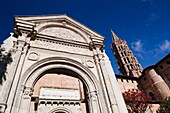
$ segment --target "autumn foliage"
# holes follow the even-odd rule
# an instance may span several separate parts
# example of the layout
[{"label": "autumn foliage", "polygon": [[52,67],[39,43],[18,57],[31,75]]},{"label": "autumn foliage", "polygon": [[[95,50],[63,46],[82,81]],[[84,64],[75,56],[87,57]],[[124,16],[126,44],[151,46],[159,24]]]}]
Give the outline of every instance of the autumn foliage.
[{"label": "autumn foliage", "polygon": [[128,89],[130,90],[126,91],[123,93],[122,94],[124,98],[126,104],[127,106],[127,110],[128,108],[129,113],[144,113],[146,110],[148,103],[149,100],[151,100],[151,97],[147,95],[146,95],[144,91],[141,91],[137,89],[130,89],[132,90]]}]

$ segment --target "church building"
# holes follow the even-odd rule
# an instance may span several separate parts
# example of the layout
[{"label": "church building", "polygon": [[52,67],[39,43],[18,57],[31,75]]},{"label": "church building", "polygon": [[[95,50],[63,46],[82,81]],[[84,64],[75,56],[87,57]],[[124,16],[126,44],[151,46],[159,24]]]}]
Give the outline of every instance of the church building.
[{"label": "church building", "polygon": [[[5,49],[5,54],[10,54],[10,61],[6,68],[5,74],[1,76],[0,87],[0,113],[128,113],[122,94],[129,89],[135,89],[144,90],[146,94],[151,96],[152,100],[159,101],[170,95],[170,53],[165,57],[154,65],[148,67],[143,70],[142,67],[128,46],[127,41],[120,39],[112,30],[112,40],[113,42],[111,46],[120,74],[115,74],[110,63],[109,59],[104,50],[104,37],[73,19],[65,15],[53,15],[51,16],[16,16],[14,19],[14,33],[11,33],[11,36],[4,41],[1,47]],[[147,113],[155,111],[155,107]]]},{"label": "church building", "polygon": [[[69,17],[65,15],[56,15],[51,16],[16,16],[14,20],[14,34],[11,33],[10,37],[6,39],[1,47],[5,48],[6,52],[10,52],[11,56],[11,61],[8,65],[5,75],[3,75],[0,87],[0,113],[127,113],[126,106],[122,96],[121,91],[108,57],[107,56],[104,51],[104,37]],[[138,77],[142,69],[137,61],[136,64],[128,64],[130,70],[134,66],[138,66],[139,70],[135,70],[131,71],[125,68],[121,71],[123,75],[126,71],[130,77],[133,73]],[[128,56],[124,59],[128,60]],[[120,64],[121,67],[124,64]]]}]

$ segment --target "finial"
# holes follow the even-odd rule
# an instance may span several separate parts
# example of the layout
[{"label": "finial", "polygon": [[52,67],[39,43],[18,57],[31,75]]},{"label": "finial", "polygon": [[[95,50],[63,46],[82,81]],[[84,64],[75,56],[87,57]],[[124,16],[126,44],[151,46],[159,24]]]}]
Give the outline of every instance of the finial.
[{"label": "finial", "polygon": [[113,32],[111,28],[110,28],[112,35],[112,41],[116,40],[120,40],[119,39],[115,33]]}]

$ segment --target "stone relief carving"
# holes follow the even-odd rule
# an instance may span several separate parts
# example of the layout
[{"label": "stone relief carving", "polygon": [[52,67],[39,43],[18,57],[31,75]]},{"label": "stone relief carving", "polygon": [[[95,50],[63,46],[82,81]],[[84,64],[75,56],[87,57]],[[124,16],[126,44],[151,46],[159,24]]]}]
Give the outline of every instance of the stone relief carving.
[{"label": "stone relief carving", "polygon": [[92,68],[94,67],[94,65],[93,61],[89,60],[86,60],[86,63],[87,67]]},{"label": "stone relief carving", "polygon": [[60,42],[55,42],[47,40],[44,40],[38,39],[34,41],[32,41],[30,42],[30,46],[42,48],[55,50],[68,52],[70,53],[74,53],[86,55],[92,55],[92,51],[91,51],[86,47],[81,47],[77,46],[64,43]]},{"label": "stone relief carving", "polygon": [[71,30],[65,28],[57,27],[49,27],[51,28],[47,28],[41,31],[40,34],[42,34],[52,36],[61,38],[71,40],[82,42],[86,42],[83,37],[78,34],[75,32]]},{"label": "stone relief carving", "polygon": [[97,91],[91,91],[93,92],[89,92],[88,97],[88,98],[93,100],[97,100]]},{"label": "stone relief carving", "polygon": [[38,53],[32,52],[28,55],[28,60],[36,61],[40,58],[39,57]]},{"label": "stone relief carving", "polygon": [[32,94],[33,96],[33,89],[29,87],[24,87],[23,91],[23,95],[24,99],[29,99]]}]

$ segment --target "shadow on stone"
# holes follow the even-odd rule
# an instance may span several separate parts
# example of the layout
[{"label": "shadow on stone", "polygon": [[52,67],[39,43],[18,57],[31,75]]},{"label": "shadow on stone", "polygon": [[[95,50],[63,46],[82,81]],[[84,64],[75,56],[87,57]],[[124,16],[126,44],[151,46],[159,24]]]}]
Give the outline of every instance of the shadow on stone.
[{"label": "shadow on stone", "polygon": [[6,71],[8,63],[9,65],[12,61],[11,54],[9,51],[9,53],[5,52],[4,54],[5,49],[1,48],[0,49],[0,84],[2,84],[4,79],[5,82],[6,78],[6,74],[7,72]]}]

